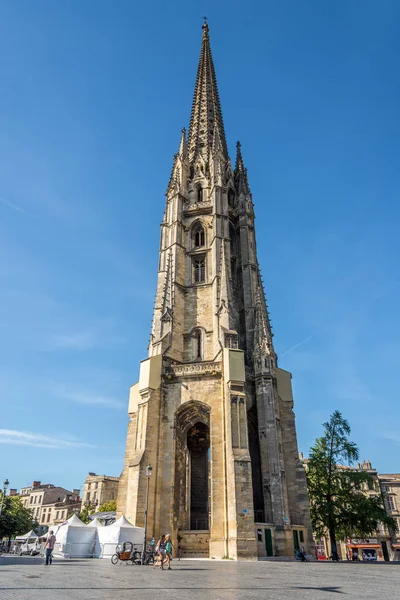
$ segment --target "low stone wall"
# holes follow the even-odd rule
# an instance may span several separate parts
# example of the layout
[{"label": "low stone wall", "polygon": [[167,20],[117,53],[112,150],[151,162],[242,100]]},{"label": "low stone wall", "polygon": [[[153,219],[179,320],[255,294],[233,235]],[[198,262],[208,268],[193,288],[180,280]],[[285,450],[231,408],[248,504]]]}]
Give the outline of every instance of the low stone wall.
[{"label": "low stone wall", "polygon": [[189,531],[180,531],[179,535],[183,538],[180,542],[181,552],[181,557],[190,557],[209,558],[209,541],[210,535],[208,530],[195,531],[191,530]]}]

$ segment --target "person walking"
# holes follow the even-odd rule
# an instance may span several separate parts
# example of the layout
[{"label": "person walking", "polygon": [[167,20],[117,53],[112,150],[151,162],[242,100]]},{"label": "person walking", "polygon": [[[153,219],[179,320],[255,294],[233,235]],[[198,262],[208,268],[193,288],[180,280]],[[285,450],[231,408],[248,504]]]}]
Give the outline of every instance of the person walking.
[{"label": "person walking", "polygon": [[45,546],[46,558],[45,565],[51,565],[52,563],[52,553],[55,545],[56,539],[53,530],[51,530],[47,539]]},{"label": "person walking", "polygon": [[171,562],[172,551],[172,547],[171,536],[168,534],[165,539],[165,556],[168,566],[168,570],[171,570],[170,562]]},{"label": "person walking", "polygon": [[[155,558],[155,559],[159,557],[160,561],[160,567],[163,571],[163,566],[165,554],[165,535],[163,534],[160,538],[157,543],[155,553],[156,551]],[[156,560],[154,560],[154,564],[153,568],[157,567],[158,566]]]}]

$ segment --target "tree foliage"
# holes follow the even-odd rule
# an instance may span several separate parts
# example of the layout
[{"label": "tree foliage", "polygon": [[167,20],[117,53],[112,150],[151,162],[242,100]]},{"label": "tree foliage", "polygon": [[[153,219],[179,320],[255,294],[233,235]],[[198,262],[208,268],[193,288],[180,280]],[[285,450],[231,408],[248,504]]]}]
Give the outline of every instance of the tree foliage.
[{"label": "tree foliage", "polygon": [[104,503],[99,507],[97,512],[115,512],[117,509],[117,505],[116,500],[111,500],[109,501]]},{"label": "tree foliage", "polygon": [[33,518],[31,511],[23,506],[21,499],[17,496],[7,496],[3,499],[1,496],[2,506],[2,512],[0,516],[0,539],[4,537],[10,538],[17,535],[21,535],[29,531],[38,527],[38,523]]},{"label": "tree foliage", "polygon": [[95,508],[93,507],[87,506],[86,505],[78,515],[79,519],[83,522],[87,524],[91,521],[90,520],[89,515],[93,514],[95,512]]},{"label": "tree foliage", "polygon": [[367,471],[356,470],[349,468],[359,460],[359,452],[355,443],[349,440],[351,430],[348,422],[339,411],[335,411],[324,425],[325,432],[323,436],[317,439],[314,445],[310,450],[310,457],[307,467],[307,479],[311,508],[311,517],[314,530],[318,537],[329,535],[332,545],[336,545],[336,540],[349,537],[364,538],[376,535],[379,523],[383,523],[391,530],[395,530],[396,526],[395,521],[386,514],[381,493],[378,489],[376,495],[365,494],[366,489],[373,489],[373,480]]}]

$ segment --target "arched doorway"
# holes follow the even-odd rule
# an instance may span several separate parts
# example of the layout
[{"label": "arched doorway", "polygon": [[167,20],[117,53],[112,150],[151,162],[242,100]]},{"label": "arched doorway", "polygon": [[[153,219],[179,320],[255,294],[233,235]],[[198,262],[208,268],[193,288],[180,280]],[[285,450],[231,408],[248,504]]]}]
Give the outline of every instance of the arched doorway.
[{"label": "arched doorway", "polygon": [[201,401],[191,401],[182,405],[177,411],[175,417],[175,474],[174,519],[177,530],[209,530],[210,491],[210,407]]},{"label": "arched doorway", "polygon": [[207,530],[209,527],[208,517],[209,513],[209,452],[210,444],[209,427],[202,422],[198,422],[187,431],[187,446],[189,457],[188,497],[190,498],[190,530]]}]

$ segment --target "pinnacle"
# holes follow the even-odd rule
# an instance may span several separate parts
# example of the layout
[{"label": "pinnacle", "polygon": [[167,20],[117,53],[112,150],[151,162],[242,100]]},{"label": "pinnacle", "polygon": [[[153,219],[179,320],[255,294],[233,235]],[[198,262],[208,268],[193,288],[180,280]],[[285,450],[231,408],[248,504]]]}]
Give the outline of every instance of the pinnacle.
[{"label": "pinnacle", "polygon": [[241,189],[245,194],[250,192],[247,175],[247,170],[244,165],[241,148],[241,144],[238,140],[237,145],[236,159],[235,170],[235,179],[239,189]]}]

